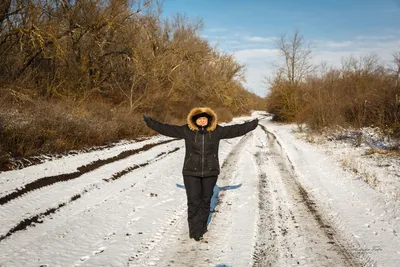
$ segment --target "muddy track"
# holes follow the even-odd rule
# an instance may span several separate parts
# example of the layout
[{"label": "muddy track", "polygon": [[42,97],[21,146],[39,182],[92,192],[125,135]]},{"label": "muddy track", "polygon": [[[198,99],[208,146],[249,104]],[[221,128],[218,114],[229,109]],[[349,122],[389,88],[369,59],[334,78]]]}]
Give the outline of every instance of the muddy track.
[{"label": "muddy track", "polygon": [[[67,156],[76,155],[82,153],[87,153],[95,151],[99,151],[115,147],[122,144],[118,143],[112,143],[104,145],[97,146],[84,148],[77,150],[72,150],[64,152],[57,154],[43,154],[35,156],[23,157],[18,156],[16,157],[12,157],[8,160],[0,164],[0,174],[6,172],[16,170],[24,169],[24,168],[40,164],[46,162],[51,161],[62,158],[62,157]],[[152,137],[138,137],[140,138],[135,138],[128,141],[127,144],[137,143],[145,141]]]},{"label": "muddy track", "polygon": [[145,163],[135,165],[127,168],[121,171],[114,174],[111,178],[107,178],[103,179],[104,181],[108,182],[116,180],[125,175],[131,172],[136,169],[146,166],[155,160],[159,158],[164,155],[173,153],[179,150],[181,148],[177,147],[176,148],[172,150],[167,152],[163,152],[157,155],[153,160],[145,162]]},{"label": "muddy track", "polygon": [[38,223],[42,223],[44,218],[52,214],[53,214],[59,210],[63,207],[64,207],[68,204],[80,198],[83,193],[74,196],[67,202],[62,203],[60,204],[56,207],[48,209],[46,212],[40,213],[33,216],[25,219],[20,222],[14,227],[8,231],[5,235],[0,236],[0,242],[5,239],[9,237],[14,233],[19,231],[26,230],[28,227]]},{"label": "muddy track", "polygon": [[[304,262],[297,261],[297,264],[302,265],[312,263],[321,266],[364,266],[358,257],[349,250],[350,246],[330,224],[329,220],[323,216],[323,213],[304,187],[298,182],[293,166],[274,134],[270,132],[262,125],[261,126],[268,139],[268,146],[263,150],[271,152],[267,155],[264,151],[255,155],[258,166],[264,166],[266,160],[272,160],[275,165],[277,165],[281,180],[277,181],[269,181],[272,177],[267,178],[267,174],[263,170],[259,169],[260,181],[260,205],[259,240],[256,248],[254,257],[255,261],[253,266],[275,266],[277,262],[282,264],[282,260],[285,264],[292,263],[296,264],[295,255],[298,250],[297,246],[299,245],[295,237],[304,235],[303,240],[300,240],[305,247],[313,253],[307,253],[311,257],[315,257],[315,259],[308,259]],[[282,189],[287,190],[287,197],[288,201],[286,206],[281,203],[286,200],[281,196],[273,199],[280,185]],[[318,228],[312,232],[306,232],[314,229],[308,229],[305,224],[314,225]],[[265,229],[270,229],[272,233],[265,233]],[[272,216],[271,211],[277,213]],[[309,241],[310,235],[312,243]]]},{"label": "muddy track", "polygon": [[[67,201],[59,204],[55,207],[50,208],[45,211],[22,220],[14,227],[8,231],[5,235],[0,236],[0,242],[10,236],[16,232],[24,230],[31,226],[33,226],[38,223],[42,223],[45,217],[55,213],[73,202],[79,199],[84,195],[94,189],[99,188],[97,184],[93,184],[89,186],[91,187],[85,189],[81,192],[73,196]],[[146,166],[151,163],[158,160],[163,156],[173,153],[179,150],[181,148],[177,147],[167,152],[163,152],[159,154],[154,158],[144,163],[132,166],[125,169],[112,175],[113,176],[102,181],[110,182],[114,181],[127,174],[139,168]]]},{"label": "muddy track", "polygon": [[93,162],[89,164],[78,167],[76,172],[57,175],[40,178],[23,186],[8,194],[0,198],[0,205],[3,205],[14,199],[19,197],[29,192],[60,182],[62,182],[78,178],[84,174],[97,169],[103,166],[126,158],[133,155],[141,152],[146,151],[156,146],[162,145],[177,140],[173,139],[171,140],[164,141],[154,144],[147,144],[140,148],[121,152],[119,155],[110,158],[98,160]]},{"label": "muddy track", "polygon": [[[271,198],[269,194],[270,188],[268,182],[266,173],[259,168],[259,177],[260,181],[258,186],[259,202],[258,209],[260,210],[259,214],[258,223],[258,239],[256,242],[253,255],[253,267],[262,266],[275,266],[277,256],[274,247],[268,245],[264,242],[269,238],[273,239],[272,243],[275,243],[275,236],[268,233],[264,230],[270,230],[275,228],[273,219],[271,213],[265,212],[272,208],[272,202]],[[257,163],[260,167],[264,163],[260,152],[258,152],[254,155]],[[268,262],[265,260],[268,256]]]}]

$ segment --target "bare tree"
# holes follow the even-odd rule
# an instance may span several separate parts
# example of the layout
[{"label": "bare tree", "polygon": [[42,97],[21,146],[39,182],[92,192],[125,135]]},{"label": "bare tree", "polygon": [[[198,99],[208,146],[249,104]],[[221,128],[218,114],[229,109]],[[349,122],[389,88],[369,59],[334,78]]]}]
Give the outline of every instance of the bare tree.
[{"label": "bare tree", "polygon": [[291,37],[287,37],[286,35],[282,35],[278,42],[277,47],[284,60],[284,64],[280,69],[280,74],[284,74],[283,75],[291,85],[296,85],[306,77],[310,73],[314,70],[314,66],[310,63],[312,50],[310,44],[305,44],[303,35],[301,35],[300,31],[297,29]]}]

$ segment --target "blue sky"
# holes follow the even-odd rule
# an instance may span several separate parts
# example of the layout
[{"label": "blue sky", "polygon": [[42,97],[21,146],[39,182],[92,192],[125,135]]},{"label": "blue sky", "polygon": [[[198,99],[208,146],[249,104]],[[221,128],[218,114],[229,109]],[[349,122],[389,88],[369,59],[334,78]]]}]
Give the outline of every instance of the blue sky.
[{"label": "blue sky", "polygon": [[265,95],[268,90],[264,82],[266,77],[271,75],[273,68],[273,63],[279,61],[276,46],[276,40],[283,34],[291,35],[298,28],[307,42],[311,42],[313,49],[313,63],[325,61],[334,66],[340,66],[342,59],[352,55],[357,57],[374,53],[378,55],[384,64],[390,64],[392,59],[392,53],[400,50],[400,0],[254,0],[241,1],[237,0],[165,0],[163,7],[163,16],[171,16],[177,13],[184,14],[192,19],[201,18],[204,24],[204,28],[199,34],[209,40],[212,45],[217,45],[220,50],[234,54],[239,62],[246,65],[246,81],[245,86],[251,91],[261,96]]}]

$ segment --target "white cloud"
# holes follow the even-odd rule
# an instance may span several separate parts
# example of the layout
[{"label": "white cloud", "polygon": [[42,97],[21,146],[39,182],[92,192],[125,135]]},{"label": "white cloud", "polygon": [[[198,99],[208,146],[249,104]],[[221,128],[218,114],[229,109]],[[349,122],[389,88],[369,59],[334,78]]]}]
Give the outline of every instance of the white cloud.
[{"label": "white cloud", "polygon": [[202,34],[201,37],[204,38],[208,39],[209,40],[223,40],[230,39],[230,37],[229,36],[219,35],[212,35]]},{"label": "white cloud", "polygon": [[246,74],[246,81],[244,84],[245,88],[254,93],[262,97],[264,97],[268,91],[268,87],[265,83],[266,79],[266,76],[273,71],[272,66],[268,66],[267,64],[263,67],[264,66],[253,67],[250,65],[247,66],[245,74]]},{"label": "white cloud", "polygon": [[392,51],[390,52],[399,51],[400,49],[400,39],[396,40],[395,40],[388,42],[380,42],[376,43],[376,46],[380,48],[392,49]]},{"label": "white cloud", "polygon": [[272,42],[277,40],[277,37],[268,37],[252,36],[248,36],[250,37],[246,37],[245,39],[252,42]]},{"label": "white cloud", "polygon": [[386,40],[396,38],[396,36],[394,35],[388,35],[376,36],[360,35],[358,36],[356,36],[355,39],[360,40]]},{"label": "white cloud", "polygon": [[337,67],[341,66],[342,59],[352,56],[356,57],[356,58],[372,54],[376,54],[378,56],[382,63],[387,64],[391,63],[393,59],[392,53],[400,50],[400,37],[398,40],[383,42],[384,41],[375,42],[377,41],[367,43],[363,42],[359,43],[355,41],[353,45],[346,47],[346,50],[331,50],[329,46],[325,47],[319,47],[313,51],[313,62],[318,63],[322,61],[325,61],[332,65]]},{"label": "white cloud", "polygon": [[210,32],[225,32],[229,30],[225,28],[210,28],[212,29],[208,29],[205,31]]},{"label": "white cloud", "polygon": [[253,92],[260,96],[265,96],[268,90],[267,86],[265,83],[266,77],[270,76],[273,70],[272,64],[277,58],[280,52],[276,49],[243,49],[235,52],[234,55],[238,62],[246,65],[246,81],[244,85],[248,90]]},{"label": "white cloud", "polygon": [[236,58],[240,62],[245,62],[258,61],[269,60],[274,57],[278,56],[279,52],[278,49],[266,49],[261,48],[263,49],[247,49],[239,50],[234,53]]},{"label": "white cloud", "polygon": [[348,57],[353,56],[357,57],[366,55],[369,53],[363,53],[360,51],[328,51],[324,50],[326,51],[315,51],[313,54],[312,63],[317,64],[321,63],[322,62],[327,62],[327,64],[336,67],[340,67],[343,59]]},{"label": "white cloud", "polygon": [[227,40],[223,43],[228,44],[241,44],[241,42],[237,40]]},{"label": "white cloud", "polygon": [[349,47],[355,44],[354,43],[353,41],[343,41],[339,42],[331,41],[320,41],[320,42],[316,44],[319,46],[331,48],[340,48]]}]

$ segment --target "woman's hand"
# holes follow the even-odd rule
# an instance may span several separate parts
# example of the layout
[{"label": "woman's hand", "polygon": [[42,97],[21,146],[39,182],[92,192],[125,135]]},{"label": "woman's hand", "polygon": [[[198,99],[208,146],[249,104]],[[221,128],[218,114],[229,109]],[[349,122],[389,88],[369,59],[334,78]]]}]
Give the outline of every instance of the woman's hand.
[{"label": "woman's hand", "polygon": [[151,119],[148,115],[144,114],[143,117],[145,122],[149,122]]}]

